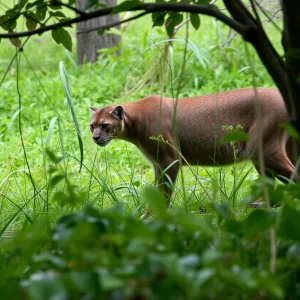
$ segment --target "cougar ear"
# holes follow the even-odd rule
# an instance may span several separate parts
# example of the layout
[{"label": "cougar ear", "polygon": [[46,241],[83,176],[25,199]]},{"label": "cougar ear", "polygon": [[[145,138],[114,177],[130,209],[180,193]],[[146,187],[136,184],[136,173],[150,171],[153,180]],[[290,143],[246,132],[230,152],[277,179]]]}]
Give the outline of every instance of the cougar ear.
[{"label": "cougar ear", "polygon": [[123,120],[124,116],[124,111],[122,107],[123,106],[118,106],[112,111],[112,115],[119,119],[119,120]]},{"label": "cougar ear", "polygon": [[90,113],[93,114],[96,110],[97,112],[97,108],[91,107],[89,107]]}]

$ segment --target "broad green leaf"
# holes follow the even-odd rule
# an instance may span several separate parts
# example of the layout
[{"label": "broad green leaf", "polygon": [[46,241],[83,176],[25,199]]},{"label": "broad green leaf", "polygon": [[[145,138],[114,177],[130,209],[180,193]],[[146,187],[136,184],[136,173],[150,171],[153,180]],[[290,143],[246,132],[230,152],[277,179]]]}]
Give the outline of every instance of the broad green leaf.
[{"label": "broad green leaf", "polygon": [[175,26],[179,25],[182,21],[183,19],[183,15],[178,13],[174,13],[176,14],[171,14],[167,19],[165,24],[167,32],[170,38],[171,37],[174,35],[174,30]]},{"label": "broad green leaf", "polygon": [[50,3],[49,8],[51,8],[53,10],[58,10],[62,9],[62,6],[58,4],[53,5],[51,4]]},{"label": "broad green leaf", "polygon": [[10,18],[16,18],[19,14],[20,16],[20,12],[18,6],[16,6],[12,9],[10,9],[6,11],[6,16],[8,16]]},{"label": "broad green leaf", "polygon": [[201,268],[201,269],[197,274],[195,278],[195,284],[196,282],[197,286],[201,286],[203,285],[209,280],[215,276],[216,272],[216,270],[212,268]]},{"label": "broad green leaf", "polygon": [[16,27],[16,23],[17,24],[15,19],[12,19],[6,15],[2,15],[4,16],[0,16],[0,26],[6,31],[11,31]]},{"label": "broad green leaf", "polygon": [[138,0],[127,0],[129,1],[125,1],[119,5],[112,9],[112,14],[115,14],[120,12],[127,11],[140,4],[141,2]]},{"label": "broad green leaf", "polygon": [[285,201],[285,203],[282,209],[278,230],[280,236],[285,239],[300,242],[300,211],[298,203],[296,203],[292,201]]},{"label": "broad green leaf", "polygon": [[104,29],[101,29],[97,30],[98,35],[102,35],[105,31]]},{"label": "broad green leaf", "polygon": [[215,203],[217,202],[212,202],[211,207],[217,212],[221,218],[226,220],[230,218],[232,214],[232,210],[228,202],[224,202],[223,204]]},{"label": "broad green leaf", "polygon": [[298,140],[299,140],[299,135],[295,128],[289,123],[281,123],[280,126],[292,137]]},{"label": "broad green leaf", "polygon": [[43,272],[39,271],[34,274],[35,276],[30,277],[28,281],[28,298],[31,299],[67,299],[67,292],[63,285],[63,281],[58,277],[51,276],[48,272]]},{"label": "broad green leaf", "polygon": [[28,0],[19,0],[17,6],[18,4],[18,8],[21,9],[27,4]]},{"label": "broad green leaf", "polygon": [[190,20],[192,25],[196,30],[199,29],[200,25],[200,18],[198,14],[196,14],[190,13]]},{"label": "broad green leaf", "polygon": [[272,225],[274,224],[276,217],[276,213],[275,211],[271,211],[260,209],[254,209],[249,215],[245,221],[245,225],[244,228],[246,233],[253,235],[257,234],[266,230]]},{"label": "broad green leaf", "polygon": [[56,43],[61,44],[67,49],[70,51],[72,51],[72,40],[70,34],[63,28],[60,28],[52,30],[52,36]]},{"label": "broad green leaf", "polygon": [[162,26],[164,24],[165,20],[166,19],[164,19],[167,13],[165,12],[154,12],[156,13],[152,13],[152,17],[153,27],[158,26]]},{"label": "broad green leaf", "polygon": [[150,211],[156,215],[161,217],[165,215],[167,206],[166,205],[166,201],[162,191],[155,187],[151,186],[147,186],[144,190],[143,194],[145,199],[148,204]]},{"label": "broad green leaf", "polygon": [[180,258],[178,262],[179,264],[182,269],[192,269],[196,268],[199,264],[199,256],[197,254],[193,253],[186,255]]},{"label": "broad green leaf", "polygon": [[221,143],[235,142],[244,141],[248,141],[249,139],[249,138],[248,134],[242,131],[239,130],[228,133],[221,141]]},{"label": "broad green leaf", "polygon": [[21,40],[17,37],[12,37],[14,38],[9,38],[9,39],[11,43],[12,44],[16,47],[20,47],[21,45]]},{"label": "broad green leaf", "polygon": [[26,5],[26,10],[28,10],[32,8],[33,7],[41,5],[45,5],[44,0],[39,0],[35,1],[31,3],[31,2]]},{"label": "broad green leaf", "polygon": [[56,154],[52,152],[49,148],[46,148],[45,151],[46,154],[53,163],[58,164],[60,161],[61,160],[60,157],[56,156]]},{"label": "broad green leaf", "polygon": [[62,18],[66,18],[65,14],[60,11],[53,12],[51,11],[50,10],[49,14],[54,17]]},{"label": "broad green leaf", "polygon": [[8,24],[8,17],[4,15],[2,16],[0,16],[0,26],[6,31],[10,30],[9,29]]},{"label": "broad green leaf", "polygon": [[43,21],[45,19],[47,11],[47,6],[43,4],[44,5],[39,5],[36,11],[36,17],[39,21]]},{"label": "broad green leaf", "polygon": [[24,15],[26,19],[26,26],[28,30],[32,30],[36,29],[37,25],[36,17],[34,13],[30,11],[31,12],[28,12],[24,13]]},{"label": "broad green leaf", "polygon": [[101,276],[100,278],[101,282],[101,287],[102,285],[103,290],[107,291],[108,290],[115,290],[123,288],[126,286],[126,282],[124,280],[120,279],[117,277],[111,274],[106,274],[105,276]]},{"label": "broad green leaf", "polygon": [[53,176],[50,181],[50,184],[51,188],[54,188],[59,182],[60,181],[65,178],[65,176],[60,174]]}]

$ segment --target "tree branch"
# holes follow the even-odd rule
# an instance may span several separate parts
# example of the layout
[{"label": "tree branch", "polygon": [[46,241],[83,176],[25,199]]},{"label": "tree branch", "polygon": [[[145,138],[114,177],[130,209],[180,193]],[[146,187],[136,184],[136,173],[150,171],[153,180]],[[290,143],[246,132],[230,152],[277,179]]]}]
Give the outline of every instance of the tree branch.
[{"label": "tree branch", "polygon": [[143,12],[139,14],[137,14],[137,15],[120,21],[109,24],[107,24],[100,26],[89,28],[85,30],[77,30],[77,34],[81,34],[88,33],[102,29],[109,29],[130,21],[136,19],[137,19],[147,14],[147,12]]},{"label": "tree branch", "polygon": [[[221,21],[241,34],[245,36],[249,28],[238,21],[237,21],[222,13],[219,9],[212,5],[194,5],[179,3],[142,3],[130,9],[130,11],[144,11],[144,13],[139,16],[149,14],[155,12],[165,11],[182,12],[186,12],[211,16]],[[9,33],[5,34],[1,33],[0,38],[12,38],[30,36],[59,28],[102,16],[112,14],[114,7],[109,7],[81,14],[74,18],[58,23],[38,28],[30,31]]]}]

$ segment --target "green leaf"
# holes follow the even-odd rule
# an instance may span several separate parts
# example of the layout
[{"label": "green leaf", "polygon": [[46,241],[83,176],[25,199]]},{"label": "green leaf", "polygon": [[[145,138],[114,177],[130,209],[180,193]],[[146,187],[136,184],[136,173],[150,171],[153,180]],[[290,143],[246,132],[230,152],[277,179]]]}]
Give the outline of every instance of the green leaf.
[{"label": "green leaf", "polygon": [[62,6],[58,4],[52,5],[50,3],[49,8],[51,8],[53,10],[58,10],[62,9]]},{"label": "green leaf", "polygon": [[30,277],[28,281],[28,298],[33,299],[67,299],[67,292],[63,285],[63,281],[58,277],[51,276],[48,272],[43,272],[39,271],[33,274],[36,276]]},{"label": "green leaf", "polygon": [[65,14],[64,14],[60,11],[53,12],[51,11],[50,10],[49,14],[54,17],[61,18],[66,18]]},{"label": "green leaf", "polygon": [[31,12],[28,12],[24,13],[24,15],[26,19],[26,26],[28,30],[32,30],[36,29],[37,25],[36,17],[34,13],[30,11]]},{"label": "green leaf", "polygon": [[170,38],[171,37],[175,34],[174,33],[175,26],[179,25],[182,21],[183,19],[183,15],[178,13],[174,13],[176,14],[171,14],[167,19],[165,24],[167,32]]},{"label": "green leaf", "polygon": [[106,274],[105,276],[101,276],[100,278],[101,282],[101,287],[102,287],[104,291],[111,290],[117,290],[126,287],[126,285],[125,281],[111,274]]},{"label": "green leaf", "polygon": [[35,1],[31,3],[31,2],[26,5],[26,10],[28,10],[35,6],[39,6],[42,5],[46,6],[45,5],[44,0],[38,0],[36,1]]},{"label": "green leaf", "polygon": [[3,15],[4,16],[0,16],[0,26],[6,31],[8,31],[9,30],[8,21],[9,18],[7,16]]},{"label": "green leaf", "polygon": [[50,181],[50,184],[51,188],[54,188],[61,180],[65,178],[65,176],[60,174],[53,176]]},{"label": "green leaf", "polygon": [[6,31],[12,31],[16,26],[16,20],[14,19],[12,19],[6,15],[2,16],[0,16],[0,26]]},{"label": "green leaf", "polygon": [[154,12],[156,13],[152,13],[152,17],[153,27],[158,26],[162,26],[164,24],[165,20],[166,19],[164,19],[167,13],[165,12]]},{"label": "green leaf", "polygon": [[47,11],[47,5],[43,4],[44,5],[39,5],[36,11],[36,17],[39,21],[43,21],[45,19]]},{"label": "green leaf", "polygon": [[144,190],[143,192],[144,198],[148,204],[150,211],[159,217],[161,217],[165,215],[167,207],[165,198],[161,190],[153,186],[147,186]]},{"label": "green leaf", "polygon": [[18,8],[21,9],[25,6],[28,1],[29,0],[19,0],[17,6],[18,4]]},{"label": "green leaf", "polygon": [[[16,37],[9,38],[10,41],[12,45],[14,45],[16,47],[20,47],[21,45],[21,40],[17,37]],[[10,33],[12,33],[11,31]]]},{"label": "green leaf", "polygon": [[230,218],[232,214],[232,210],[228,202],[224,202],[223,204],[215,203],[217,202],[212,202],[211,207],[217,212],[221,218],[226,220]]},{"label": "green leaf", "polygon": [[244,141],[248,141],[249,139],[249,138],[248,134],[242,131],[239,130],[228,133],[221,141],[221,143],[235,142]]},{"label": "green leaf", "polygon": [[51,152],[50,149],[46,148],[45,151],[46,154],[53,163],[58,164],[60,162],[61,158],[56,156],[54,152],[53,154],[52,150]]},{"label": "green leaf", "polygon": [[290,201],[285,201],[281,214],[278,231],[280,236],[288,240],[292,240],[295,241],[300,242],[300,211],[298,203],[297,203]]},{"label": "green leaf", "polygon": [[299,140],[299,135],[295,128],[289,123],[281,123],[280,126],[292,137],[298,140]]},{"label": "green leaf", "polygon": [[60,28],[52,30],[52,36],[56,43],[61,44],[67,49],[70,51],[72,51],[72,40],[70,34],[63,28]]},{"label": "green leaf", "polygon": [[101,29],[97,30],[98,35],[102,35],[105,31],[105,29]]},{"label": "green leaf", "polygon": [[190,18],[192,26],[197,30],[199,29],[200,25],[200,18],[198,14],[196,14],[190,13]]},{"label": "green leaf", "polygon": [[119,5],[112,9],[112,14],[115,14],[120,12],[127,11],[140,4],[142,3],[138,0],[127,0],[129,1],[125,1]]},{"label": "green leaf", "polygon": [[245,232],[251,235],[253,235],[257,234],[266,230],[272,225],[274,224],[276,217],[276,212],[274,211],[269,211],[261,209],[254,209],[249,215],[245,221],[245,227],[244,225]]}]

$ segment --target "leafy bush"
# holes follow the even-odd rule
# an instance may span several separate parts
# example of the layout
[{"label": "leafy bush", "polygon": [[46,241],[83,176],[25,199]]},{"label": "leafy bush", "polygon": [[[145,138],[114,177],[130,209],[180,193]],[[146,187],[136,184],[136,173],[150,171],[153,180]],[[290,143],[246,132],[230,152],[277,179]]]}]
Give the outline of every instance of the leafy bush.
[{"label": "leafy bush", "polygon": [[[213,221],[209,215],[195,215],[183,213],[179,211],[171,214],[163,210],[155,218],[143,222],[125,213],[122,204],[104,211],[89,204],[81,211],[65,215],[59,218],[55,227],[51,228],[51,219],[48,215],[37,224],[28,226],[16,234],[12,240],[2,240],[0,256],[0,291],[4,299],[14,299],[23,296],[33,299],[118,299],[256,299],[297,299],[300,295],[298,284],[300,261],[300,228],[298,222],[300,215],[300,205],[287,196],[281,210],[253,210],[243,218],[237,216],[228,203],[212,205],[218,216],[218,222]],[[270,272],[270,238],[269,229],[275,226],[279,235],[276,246],[278,250],[276,273]],[[271,193],[272,197],[279,198],[287,193],[299,197],[299,185],[281,187]]]}]

